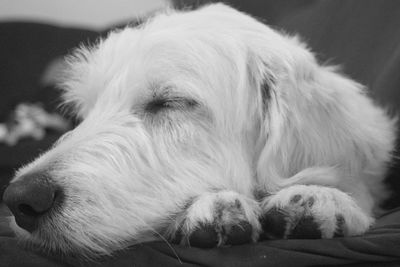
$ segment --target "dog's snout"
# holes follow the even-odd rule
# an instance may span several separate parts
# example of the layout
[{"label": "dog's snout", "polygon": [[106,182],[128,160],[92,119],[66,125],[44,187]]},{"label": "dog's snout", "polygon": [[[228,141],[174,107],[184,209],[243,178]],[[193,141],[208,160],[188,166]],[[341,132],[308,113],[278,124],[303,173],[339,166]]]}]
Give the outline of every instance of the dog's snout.
[{"label": "dog's snout", "polygon": [[22,176],[16,181],[10,184],[6,189],[3,196],[3,200],[14,215],[17,224],[21,227],[30,232],[34,231],[37,227],[40,219],[51,210],[57,198],[60,194],[59,190],[49,177],[44,173],[36,173]]}]

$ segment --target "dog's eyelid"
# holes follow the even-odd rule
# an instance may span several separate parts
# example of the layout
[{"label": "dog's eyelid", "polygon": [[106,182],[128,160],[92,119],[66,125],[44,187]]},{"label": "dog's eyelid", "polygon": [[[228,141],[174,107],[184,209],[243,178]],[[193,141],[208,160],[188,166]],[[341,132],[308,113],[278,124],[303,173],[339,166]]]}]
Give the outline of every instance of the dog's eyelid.
[{"label": "dog's eyelid", "polygon": [[197,101],[196,100],[183,97],[169,97],[167,98],[155,98],[148,103],[145,108],[146,111],[153,113],[157,113],[163,110],[172,109],[174,110],[179,109],[188,109],[193,108],[199,105]]}]

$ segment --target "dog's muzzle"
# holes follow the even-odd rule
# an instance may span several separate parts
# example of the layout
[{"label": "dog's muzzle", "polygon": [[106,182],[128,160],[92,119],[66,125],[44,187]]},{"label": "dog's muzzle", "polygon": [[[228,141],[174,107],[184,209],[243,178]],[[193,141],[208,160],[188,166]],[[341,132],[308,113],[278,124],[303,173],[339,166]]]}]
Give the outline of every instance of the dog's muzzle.
[{"label": "dog's muzzle", "polygon": [[36,173],[24,175],[20,177],[16,181],[9,184],[4,193],[3,200],[15,217],[16,223],[22,228],[30,232],[32,232],[37,229],[40,220],[43,220],[50,212],[55,207],[55,203],[58,202],[62,194],[60,188],[56,186],[44,172],[38,172]]}]

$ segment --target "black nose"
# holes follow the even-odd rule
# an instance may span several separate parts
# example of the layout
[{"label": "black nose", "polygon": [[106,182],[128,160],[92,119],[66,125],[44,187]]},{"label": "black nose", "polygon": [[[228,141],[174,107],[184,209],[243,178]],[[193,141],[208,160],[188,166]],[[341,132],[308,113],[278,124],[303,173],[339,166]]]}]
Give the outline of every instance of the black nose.
[{"label": "black nose", "polygon": [[30,174],[19,177],[16,181],[11,183],[6,189],[3,196],[3,200],[14,215],[17,224],[21,227],[30,232],[32,232],[37,228],[39,220],[51,210],[59,194],[59,191],[54,183],[45,173],[33,173],[35,174]]}]

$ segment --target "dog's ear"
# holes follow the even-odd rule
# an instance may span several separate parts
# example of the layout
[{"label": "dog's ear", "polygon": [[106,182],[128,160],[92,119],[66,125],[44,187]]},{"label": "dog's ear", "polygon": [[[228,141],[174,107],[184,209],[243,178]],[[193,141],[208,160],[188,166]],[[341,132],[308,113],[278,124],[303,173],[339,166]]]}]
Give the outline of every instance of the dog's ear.
[{"label": "dog's ear", "polygon": [[96,65],[93,58],[93,53],[94,47],[81,46],[68,56],[64,58],[63,69],[61,74],[57,82],[57,87],[62,90],[63,107],[66,107],[69,112],[78,117],[78,119],[83,119],[88,113],[93,106],[96,100],[96,95],[98,91],[95,84],[93,84],[92,80],[97,81],[92,77],[95,73],[95,69]]},{"label": "dog's ear", "polygon": [[257,30],[253,32],[253,39],[249,36],[249,71],[259,96],[260,130],[257,154],[257,178],[269,190],[274,191],[280,188],[294,183],[336,185],[340,176],[340,183],[350,187],[359,181],[360,175],[365,179],[382,177],[394,143],[394,121],[389,118],[383,109],[376,106],[366,94],[362,86],[340,73],[334,68],[318,64],[313,54],[296,38],[283,35],[273,31],[266,26],[263,31],[260,25],[256,25]]}]

